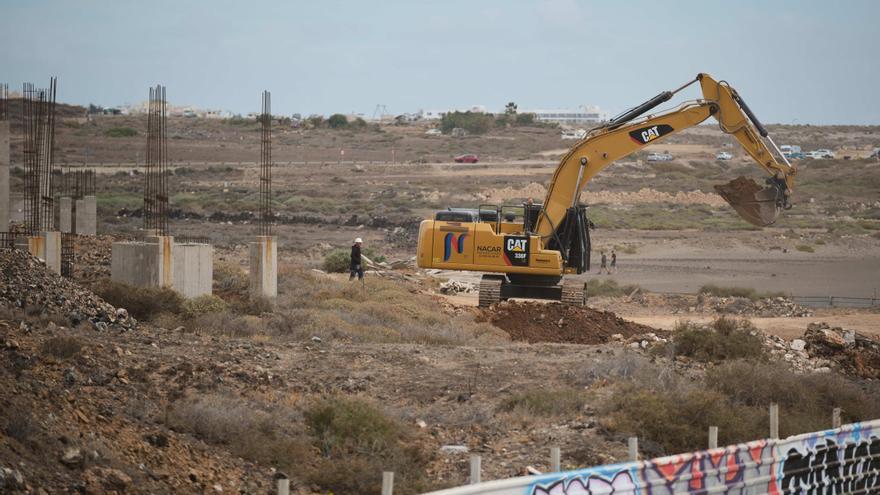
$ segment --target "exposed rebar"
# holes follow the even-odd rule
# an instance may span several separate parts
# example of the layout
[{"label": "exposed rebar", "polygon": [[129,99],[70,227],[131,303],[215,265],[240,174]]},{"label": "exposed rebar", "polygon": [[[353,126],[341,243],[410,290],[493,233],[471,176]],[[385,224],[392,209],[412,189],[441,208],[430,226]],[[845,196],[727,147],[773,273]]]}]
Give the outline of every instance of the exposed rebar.
[{"label": "exposed rebar", "polygon": [[260,183],[260,206],[259,235],[264,236],[272,236],[271,184],[272,178],[272,158],[271,125],[272,116],[271,111],[271,95],[269,91],[264,91],[262,95],[262,110],[260,118],[262,126],[261,131]]},{"label": "exposed rebar", "polygon": [[154,88],[150,88],[149,93],[147,143],[144,179],[144,230],[153,232],[157,235],[168,235],[168,201],[167,178],[167,116],[166,93],[164,86],[158,85]]},{"label": "exposed rebar", "polygon": [[9,117],[9,101],[8,84],[4,83],[0,85],[0,121],[7,121]]},{"label": "exposed rebar", "polygon": [[25,170],[24,185],[24,222],[26,231],[31,232],[54,230],[54,217],[55,135],[55,103],[57,91],[57,79],[53,77],[50,81],[49,89],[36,89],[30,82],[23,85],[21,118],[25,136],[23,150]]}]

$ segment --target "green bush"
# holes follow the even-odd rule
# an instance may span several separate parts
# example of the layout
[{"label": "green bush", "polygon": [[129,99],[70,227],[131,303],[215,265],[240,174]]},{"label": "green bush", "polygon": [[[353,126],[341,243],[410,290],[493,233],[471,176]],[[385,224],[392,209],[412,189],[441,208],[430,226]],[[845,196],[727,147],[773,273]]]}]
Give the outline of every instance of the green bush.
[{"label": "green bush", "polygon": [[117,307],[126,309],[130,315],[140,320],[149,320],[162,313],[180,314],[183,299],[178,293],[169,288],[149,288],[135,287],[105,279],[94,286],[94,292],[109,303]]},{"label": "green bush", "polygon": [[115,138],[124,137],[133,137],[138,135],[138,131],[132,128],[128,127],[114,127],[105,131],[104,134],[106,136]]},{"label": "green bush", "polygon": [[747,320],[737,320],[723,317],[716,320],[709,325],[700,325],[689,322],[679,323],[673,331],[671,342],[672,349],[674,354],[689,357],[700,361],[715,362],[731,359],[759,359],[764,356],[763,339],[751,322]]},{"label": "green bush", "polygon": [[198,316],[210,313],[218,313],[227,310],[227,303],[221,298],[212,294],[205,294],[194,298],[184,300],[181,306],[182,314],[185,318],[194,318]]},{"label": "green bush", "polygon": [[462,128],[471,134],[482,134],[488,131],[494,123],[495,119],[491,114],[470,112],[460,112],[459,111],[446,113],[442,116],[440,126],[441,130],[444,134],[448,134],[455,128]]},{"label": "green bush", "polygon": [[329,273],[344,273],[349,271],[350,267],[350,251],[343,249],[337,249],[332,251],[324,257],[323,264],[322,263],[323,270]]},{"label": "green bush", "polygon": [[346,127],[348,126],[348,121],[346,116],[342,114],[333,114],[328,118],[327,122],[329,127],[335,129]]},{"label": "green bush", "polygon": [[732,287],[722,287],[711,284],[707,284],[700,288],[699,293],[719,297],[740,297],[747,298],[751,300],[757,300],[765,298],[780,297],[786,296],[783,292],[757,292],[754,288]]},{"label": "green bush", "polygon": [[803,252],[812,253],[815,251],[813,247],[809,245],[796,245],[796,250]]}]

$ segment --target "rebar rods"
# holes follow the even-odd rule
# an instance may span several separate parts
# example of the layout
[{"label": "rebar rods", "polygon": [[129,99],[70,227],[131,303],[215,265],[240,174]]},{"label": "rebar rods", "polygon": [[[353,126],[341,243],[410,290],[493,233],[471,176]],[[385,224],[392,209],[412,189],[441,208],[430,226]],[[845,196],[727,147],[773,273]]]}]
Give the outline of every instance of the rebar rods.
[{"label": "rebar rods", "polygon": [[9,117],[9,101],[8,85],[4,83],[0,85],[0,121],[7,121]]},{"label": "rebar rods", "polygon": [[81,199],[85,196],[90,196],[95,194],[96,186],[96,175],[94,169],[72,169],[68,167],[68,171],[64,173],[62,181],[62,195],[76,199]]},{"label": "rebar rods", "polygon": [[165,87],[158,85],[149,91],[147,143],[144,180],[144,231],[153,231],[157,235],[163,236],[168,235],[168,201],[167,178],[167,121],[166,94]]},{"label": "rebar rods", "polygon": [[260,118],[262,126],[261,135],[260,178],[260,206],[259,235],[264,236],[272,236],[271,184],[272,178],[272,158],[271,125],[272,116],[271,111],[271,95],[269,91],[262,92],[262,110]]},{"label": "rebar rods", "polygon": [[24,219],[25,229],[30,232],[54,230],[54,188],[55,162],[54,158],[55,122],[55,103],[57,91],[57,79],[53,77],[50,81],[49,89],[37,89],[30,83],[23,84],[22,106],[22,120],[25,137],[23,150],[25,169],[24,192]]}]

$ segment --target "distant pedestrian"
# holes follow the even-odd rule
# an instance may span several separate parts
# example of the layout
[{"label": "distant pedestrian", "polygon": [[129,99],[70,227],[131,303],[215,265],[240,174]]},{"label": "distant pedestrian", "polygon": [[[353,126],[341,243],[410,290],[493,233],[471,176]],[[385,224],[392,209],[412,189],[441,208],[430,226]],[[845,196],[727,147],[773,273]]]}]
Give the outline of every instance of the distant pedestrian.
[{"label": "distant pedestrian", "polygon": [[602,251],[601,254],[601,262],[600,267],[599,274],[602,274],[604,272],[608,272],[607,263],[607,257],[604,251]]},{"label": "distant pedestrian", "polygon": [[361,249],[363,241],[358,236],[355,240],[351,248],[350,265],[350,276],[349,281],[354,280],[356,275],[359,280],[363,281],[364,277],[364,271],[362,265],[362,260]]},{"label": "distant pedestrian", "polygon": [[617,268],[617,257],[616,252],[612,249],[611,255],[611,259],[610,266],[611,272],[615,272],[616,274]]}]

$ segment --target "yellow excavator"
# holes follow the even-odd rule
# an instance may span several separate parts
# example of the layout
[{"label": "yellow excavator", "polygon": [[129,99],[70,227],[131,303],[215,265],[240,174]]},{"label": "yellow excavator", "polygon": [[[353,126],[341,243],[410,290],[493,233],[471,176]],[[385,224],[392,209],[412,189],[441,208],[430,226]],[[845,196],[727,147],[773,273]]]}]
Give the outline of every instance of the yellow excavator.
[{"label": "yellow excavator", "polygon": [[[586,205],[579,203],[581,192],[595,175],[613,162],[714,116],[723,131],[734,136],[758,166],[768,174],[765,187],[742,177],[714,188],[743,219],[757,226],[767,226],[773,223],[783,209],[789,209],[796,168],[786,158],[738,93],[729,84],[702,73],[673,91],[666,91],[595,128],[569,150],[556,168],[543,203],[507,206],[481,205],[476,209],[451,208],[435,213],[434,218],[421,222],[418,236],[417,263],[420,268],[485,272],[479,285],[479,305],[484,307],[509,298],[551,299],[574,305],[586,304],[586,283],[563,279],[564,275],[589,271],[590,239]],[[675,108],[655,114],[646,114],[696,82],[701,86],[702,98],[683,102]],[[766,143],[776,151],[775,156]]]}]

